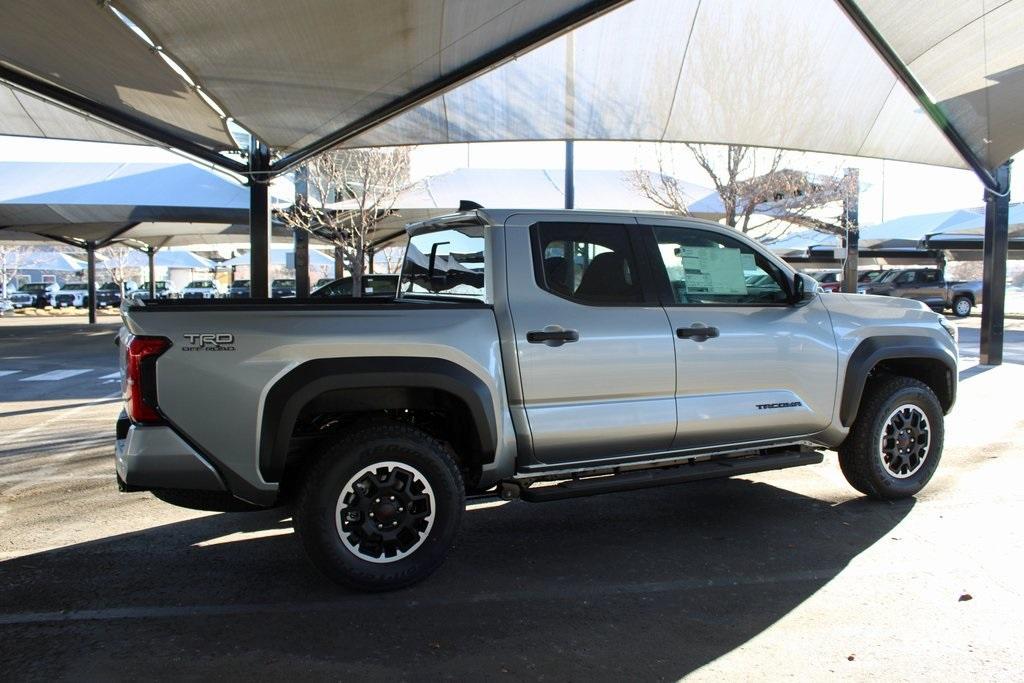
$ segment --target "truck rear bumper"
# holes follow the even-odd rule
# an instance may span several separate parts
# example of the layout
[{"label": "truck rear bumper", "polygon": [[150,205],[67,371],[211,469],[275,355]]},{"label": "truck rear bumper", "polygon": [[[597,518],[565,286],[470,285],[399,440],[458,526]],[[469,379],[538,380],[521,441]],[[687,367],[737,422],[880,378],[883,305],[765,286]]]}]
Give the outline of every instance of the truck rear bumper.
[{"label": "truck rear bumper", "polygon": [[115,465],[118,477],[130,489],[177,489],[203,491],[227,491],[225,484],[215,469],[192,448],[168,427],[156,425],[152,426],[132,425],[123,415],[118,421],[115,449]]}]

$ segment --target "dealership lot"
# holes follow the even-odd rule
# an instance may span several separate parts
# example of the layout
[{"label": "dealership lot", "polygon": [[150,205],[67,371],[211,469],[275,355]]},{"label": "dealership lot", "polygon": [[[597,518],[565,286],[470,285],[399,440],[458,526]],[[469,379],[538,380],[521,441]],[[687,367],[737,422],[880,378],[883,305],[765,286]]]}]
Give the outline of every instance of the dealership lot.
[{"label": "dealership lot", "polygon": [[977,318],[964,322],[960,400],[948,422],[946,453],[936,478],[917,500],[892,504],[866,502],[846,485],[833,458],[812,467],[757,476],[538,505],[483,500],[472,503],[458,547],[436,576],[414,588],[383,595],[352,594],[325,583],[308,564],[292,533],[286,509],[252,514],[201,513],[171,507],[146,494],[118,495],[112,471],[113,422],[119,409],[114,323],[90,328],[73,319],[35,320],[0,320],[0,603],[0,653],[8,679],[50,676],[69,678],[227,675],[429,678],[605,678],[674,679],[694,671],[696,678],[837,675],[850,678],[1017,677],[1024,632],[1017,617],[1024,608],[1018,573],[1024,562],[1024,495],[1020,491],[1023,414],[1019,408],[1024,376],[1024,324],[1008,323],[1005,366],[977,367]]}]

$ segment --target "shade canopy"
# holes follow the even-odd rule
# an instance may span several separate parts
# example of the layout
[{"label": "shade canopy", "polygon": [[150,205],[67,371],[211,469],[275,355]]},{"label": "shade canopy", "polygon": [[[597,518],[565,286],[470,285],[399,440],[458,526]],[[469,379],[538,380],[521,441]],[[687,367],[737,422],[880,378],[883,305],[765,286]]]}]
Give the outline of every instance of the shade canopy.
[{"label": "shade canopy", "polygon": [[[342,141],[349,146],[493,140],[604,139],[737,143],[965,167],[965,161],[934,123],[956,131],[971,158],[990,170],[1024,146],[1024,0],[989,2],[953,0],[795,0],[791,2],[670,0],[596,1],[570,0],[307,0],[299,5],[272,0],[91,2],[11,0],[0,24],[0,78],[18,89],[43,95],[51,105],[12,91],[0,91],[0,132],[107,140],[114,134],[95,123],[101,118],[165,144],[241,169],[240,163],[216,153],[238,146],[228,123],[233,120],[285,155],[273,168],[280,172],[303,156]],[[94,119],[78,119],[53,107],[88,112]],[[916,96],[926,93],[935,101],[934,109]]]},{"label": "shade canopy", "polygon": [[[152,247],[157,249],[174,246],[191,247],[204,246],[215,247],[230,244],[248,243],[250,239],[250,229],[248,223],[206,223],[149,222],[145,223],[126,223],[49,224],[28,226],[17,229],[0,229],[0,242],[19,242],[42,238],[74,243],[80,247],[90,241],[102,244],[121,242],[138,247]],[[275,222],[272,226],[271,240],[276,244],[291,244],[294,238],[293,231]]]},{"label": "shade canopy", "polygon": [[191,164],[42,162],[0,162],[0,226],[22,226],[50,224],[124,223],[146,221],[182,221],[245,222],[248,218],[248,192],[243,185],[223,175]]},{"label": "shade canopy", "polygon": [[[171,4],[158,0],[121,0],[105,2],[11,0],[5,6],[0,31],[1,76],[8,82],[163,140],[178,140],[186,151],[211,154],[237,147],[226,120],[230,116],[276,150],[286,153],[313,146],[342,129],[380,120],[381,111],[408,106],[618,4],[623,0],[388,0],[307,0],[300,4],[270,0],[187,0]],[[8,125],[25,134],[46,134],[38,116],[22,115]],[[73,131],[64,125],[62,134],[85,139],[98,139],[91,126]]]},{"label": "shade canopy", "polygon": [[[312,249],[309,252],[309,265],[313,267],[324,266],[333,266],[335,262],[332,257],[320,251]],[[272,249],[270,256],[270,264],[278,266],[289,266],[288,257],[292,252],[284,249]],[[221,266],[246,266],[250,265],[250,253],[245,253],[220,263]]]},{"label": "shade canopy", "polygon": [[[158,267],[193,269],[210,269],[214,265],[213,261],[200,256],[190,251],[159,251],[154,256],[154,265]],[[122,256],[105,259],[101,253],[101,260],[105,261],[110,260],[119,266],[132,267],[148,267],[148,256],[138,251],[132,251]]]},{"label": "shade canopy", "polygon": [[61,272],[76,272],[85,270],[87,266],[86,262],[76,258],[66,253],[55,251],[44,251],[30,254],[26,259],[19,264],[19,270],[35,270]]}]

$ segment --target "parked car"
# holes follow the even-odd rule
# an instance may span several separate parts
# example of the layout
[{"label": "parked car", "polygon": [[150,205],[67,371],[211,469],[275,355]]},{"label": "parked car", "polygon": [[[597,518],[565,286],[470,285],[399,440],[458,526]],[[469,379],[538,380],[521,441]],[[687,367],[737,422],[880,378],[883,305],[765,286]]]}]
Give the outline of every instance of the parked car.
[{"label": "parked car", "polygon": [[877,282],[859,286],[858,291],[862,293],[906,298],[920,301],[936,311],[951,309],[957,317],[965,317],[970,314],[974,306],[982,304],[981,281],[946,281],[942,270],[938,268],[892,269]]},{"label": "parked car", "polygon": [[276,279],[271,282],[271,292],[273,298],[288,297],[294,297],[296,293],[296,281],[293,279]]},{"label": "parked car", "polygon": [[227,294],[228,298],[241,298],[250,296],[250,280],[235,280],[228,289]]},{"label": "parked car", "polygon": [[321,287],[334,281],[334,278],[321,278],[313,285],[313,289],[317,289]]},{"label": "parked car", "polygon": [[[179,298],[181,294],[180,290],[172,283],[168,281],[155,281],[155,298],[159,300]],[[150,299],[149,288],[149,281],[145,282],[129,295],[134,299],[145,301]]]},{"label": "parked car", "polygon": [[[943,420],[956,401],[957,327],[915,300],[828,295],[763,246],[726,226],[693,219],[617,213],[480,209],[411,225],[399,296],[321,308],[290,299],[127,306],[120,336],[126,407],[116,425],[115,468],[123,490],[150,490],[164,501],[203,508],[292,506],[293,524],[313,563],[330,579],[363,590],[396,589],[421,580],[440,567],[458,531],[468,494],[491,490],[501,498],[540,502],[820,463],[826,450],[837,449],[842,472],[856,490],[883,501],[916,495],[929,482],[942,456]],[[747,277],[767,276],[751,287]]]},{"label": "parked car", "polygon": [[[97,307],[117,307],[121,305],[122,301],[122,285],[114,282],[108,282],[98,287],[96,297]],[[123,284],[124,296],[129,297],[137,290],[137,285],[130,281]]]},{"label": "parked car", "polygon": [[860,271],[858,278],[858,283],[870,283],[878,281],[882,277],[889,271],[886,269],[873,269],[871,270]]},{"label": "parked car", "polygon": [[10,305],[12,309],[19,309],[33,307],[36,305],[37,296],[35,294],[21,291],[12,287],[8,289],[8,296],[6,300]]},{"label": "parked car", "polygon": [[834,271],[821,271],[810,274],[818,283],[824,292],[838,292],[841,288],[841,273]]},{"label": "parked car", "polygon": [[55,295],[55,305],[58,307],[71,307],[80,308],[88,305],[88,284],[84,282],[66,282]]},{"label": "parked car", "polygon": [[[60,286],[55,283],[29,283],[21,285],[16,292],[28,295],[32,297],[32,303],[29,305],[39,308],[55,305],[55,294],[60,290]],[[24,299],[18,298],[19,302]]]},{"label": "parked car", "polygon": [[[365,274],[360,278],[363,297],[389,297],[394,298],[397,292],[399,276],[391,274]],[[352,297],[352,277],[348,276],[337,280],[329,281],[311,292],[310,297]]]},{"label": "parked car", "polygon": [[223,296],[225,292],[224,288],[217,282],[213,280],[196,280],[188,283],[182,290],[182,298],[189,299],[214,299]]}]

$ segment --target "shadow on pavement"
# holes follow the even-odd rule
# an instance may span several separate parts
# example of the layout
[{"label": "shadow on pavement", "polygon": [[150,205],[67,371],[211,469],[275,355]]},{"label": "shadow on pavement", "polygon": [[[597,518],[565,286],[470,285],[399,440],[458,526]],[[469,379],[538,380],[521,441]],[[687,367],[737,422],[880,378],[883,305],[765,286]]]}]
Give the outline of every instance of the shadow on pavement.
[{"label": "shadow on pavement", "polygon": [[4,596],[0,625],[0,648],[7,671],[29,676],[231,675],[382,678],[515,677],[676,679],[746,643],[810,597],[867,548],[888,534],[913,508],[913,500],[891,505],[856,499],[835,505],[760,482],[724,480],[577,500],[534,505],[518,503],[467,511],[460,543],[444,566],[427,582],[392,594],[354,594],[326,583],[309,566],[284,510],[213,515],[14,559],[0,564]]}]

